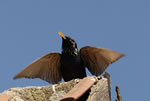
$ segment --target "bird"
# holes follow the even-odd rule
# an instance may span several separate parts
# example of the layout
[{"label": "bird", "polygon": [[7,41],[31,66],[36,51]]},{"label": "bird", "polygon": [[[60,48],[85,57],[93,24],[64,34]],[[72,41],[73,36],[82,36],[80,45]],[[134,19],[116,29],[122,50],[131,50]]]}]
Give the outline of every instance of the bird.
[{"label": "bird", "polygon": [[62,39],[62,49],[61,53],[57,52],[52,52],[45,55],[34,61],[19,73],[14,77],[14,79],[23,78],[39,78],[50,83],[55,84],[60,82],[63,77],[64,81],[70,81],[70,80],[78,78],[81,79],[87,76],[86,71],[86,67],[92,75],[98,76],[102,74],[106,69],[109,65],[113,63],[122,57],[126,55],[125,54],[110,50],[110,49],[103,48],[99,47],[87,46],[82,47],[79,51],[77,45],[77,44],[75,41],[75,40],[68,36],[65,36],[62,32],[58,32],[60,36]]}]

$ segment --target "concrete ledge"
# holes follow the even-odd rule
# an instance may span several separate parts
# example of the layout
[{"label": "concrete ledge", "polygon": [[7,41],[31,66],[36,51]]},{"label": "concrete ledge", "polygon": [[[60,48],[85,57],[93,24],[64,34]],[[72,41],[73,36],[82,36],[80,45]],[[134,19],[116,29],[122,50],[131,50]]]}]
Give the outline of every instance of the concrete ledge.
[{"label": "concrete ledge", "polygon": [[[81,81],[80,79],[74,79],[76,80],[71,80],[71,81],[58,84],[50,86],[32,87],[14,88],[9,89],[5,91],[0,94],[0,101],[8,101],[9,98],[9,101],[60,101],[73,87]],[[102,79],[97,78],[96,77],[97,81],[91,88],[91,91],[89,96],[89,100],[87,101],[111,101],[110,89],[110,85],[108,81],[108,78],[104,77],[100,78]],[[6,100],[1,100],[4,99]]]}]

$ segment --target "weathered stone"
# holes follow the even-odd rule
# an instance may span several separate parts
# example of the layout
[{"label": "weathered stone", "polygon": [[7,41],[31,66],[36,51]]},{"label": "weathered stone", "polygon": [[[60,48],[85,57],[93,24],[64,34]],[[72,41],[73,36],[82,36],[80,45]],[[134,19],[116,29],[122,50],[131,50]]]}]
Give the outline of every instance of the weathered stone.
[{"label": "weathered stone", "polygon": [[[0,96],[3,95],[7,95],[12,97],[8,100],[11,101],[60,101],[60,99],[62,99],[64,95],[70,91],[78,82],[79,84],[80,79],[76,79],[74,80],[70,80],[72,81],[57,84],[48,86],[34,87],[30,87],[16,88],[12,88],[7,90],[0,94]],[[97,78],[97,82],[91,87],[91,91],[89,97],[90,101],[111,101],[110,89],[110,85],[108,81],[109,81],[108,78],[104,77],[100,79]]]},{"label": "weathered stone", "polygon": [[107,78],[103,78],[99,80],[96,84],[97,85],[93,85],[92,89],[91,87],[90,97],[90,101],[111,101],[110,98],[111,98],[109,94],[110,90],[111,89],[107,89],[109,88],[108,85],[109,87],[107,80]]}]

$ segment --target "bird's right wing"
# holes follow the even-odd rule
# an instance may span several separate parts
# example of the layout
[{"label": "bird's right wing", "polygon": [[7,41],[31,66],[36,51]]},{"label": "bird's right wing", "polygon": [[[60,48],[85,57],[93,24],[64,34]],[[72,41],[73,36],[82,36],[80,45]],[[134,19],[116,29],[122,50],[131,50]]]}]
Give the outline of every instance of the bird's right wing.
[{"label": "bird's right wing", "polygon": [[80,49],[80,51],[81,57],[84,63],[84,64],[92,74],[97,76],[103,73],[108,66],[119,59],[125,55],[108,49],[102,48],[100,48],[87,46]]},{"label": "bird's right wing", "polygon": [[28,78],[39,78],[46,81],[50,83],[58,83],[61,79],[62,78],[60,70],[60,54],[58,53],[50,53],[36,60],[31,64],[28,66],[14,77],[14,79],[23,78],[21,77]]}]

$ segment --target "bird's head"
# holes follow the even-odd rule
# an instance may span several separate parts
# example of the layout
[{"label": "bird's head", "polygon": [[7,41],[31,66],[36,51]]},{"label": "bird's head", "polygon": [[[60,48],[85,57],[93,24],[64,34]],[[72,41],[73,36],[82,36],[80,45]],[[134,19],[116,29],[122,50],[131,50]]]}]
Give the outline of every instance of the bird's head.
[{"label": "bird's head", "polygon": [[64,36],[64,34],[60,32],[59,33],[60,37],[61,35],[62,41],[62,52],[69,53],[74,55],[78,54],[77,45],[75,41],[71,38],[67,36]]}]

